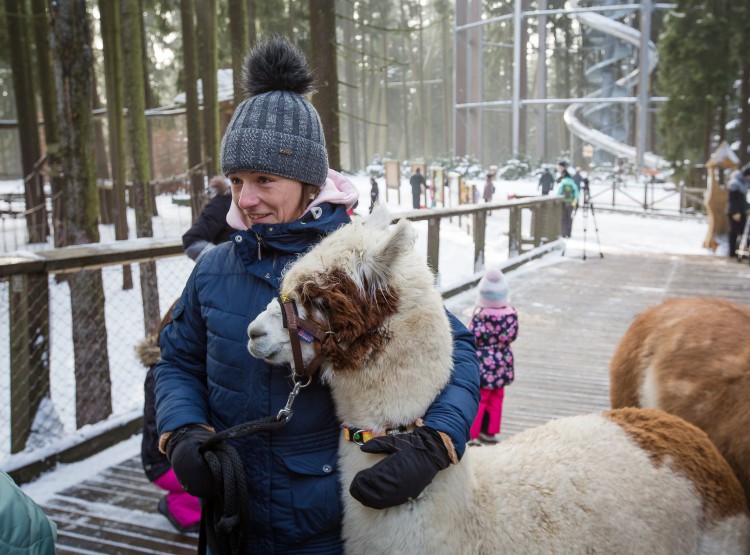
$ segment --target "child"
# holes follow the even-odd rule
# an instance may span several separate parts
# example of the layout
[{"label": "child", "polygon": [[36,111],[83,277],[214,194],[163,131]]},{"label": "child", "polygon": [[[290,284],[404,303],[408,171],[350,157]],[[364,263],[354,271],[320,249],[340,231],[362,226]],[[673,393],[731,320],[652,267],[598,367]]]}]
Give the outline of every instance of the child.
[{"label": "child", "polygon": [[481,398],[477,415],[471,428],[469,445],[480,445],[484,443],[498,443],[501,423],[504,386],[514,381],[514,362],[510,344],[516,339],[518,331],[517,311],[508,303],[508,286],[500,269],[489,269],[479,283],[477,300],[469,329],[473,331],[477,345],[477,354],[480,360],[480,388]]},{"label": "child", "polygon": [[158,450],[158,436],[156,426],[154,365],[160,360],[160,351],[158,343],[159,334],[166,324],[170,322],[174,303],[166,313],[155,336],[150,336],[141,341],[136,347],[136,352],[142,363],[149,368],[145,379],[144,388],[145,397],[144,408],[143,435],[141,452],[142,464],[147,478],[157,486],[169,492],[159,500],[157,508],[180,533],[197,533],[199,529],[201,511],[199,499],[185,492],[180,485],[165,455]]}]

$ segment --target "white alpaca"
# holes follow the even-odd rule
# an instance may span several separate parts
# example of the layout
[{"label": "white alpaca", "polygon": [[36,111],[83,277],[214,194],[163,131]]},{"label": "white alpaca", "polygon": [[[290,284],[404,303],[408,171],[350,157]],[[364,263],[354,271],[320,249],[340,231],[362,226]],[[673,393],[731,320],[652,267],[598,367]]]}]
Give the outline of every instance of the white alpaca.
[{"label": "white alpaca", "polygon": [[[344,502],[343,533],[347,554],[446,554],[553,553],[750,554],[750,522],[739,482],[704,433],[680,419],[658,411],[625,409],[557,420],[491,447],[468,450],[460,463],[442,471],[416,500],[384,511],[367,508],[350,496],[348,488],[356,473],[375,464],[383,455],[366,454],[342,436],[340,444],[340,468]],[[364,223],[354,223],[333,233],[291,267],[284,276],[280,294],[295,301],[302,317],[315,321],[331,339],[302,345],[305,363],[319,353],[325,357],[320,377],[330,384],[341,424],[378,431],[416,423],[449,380],[452,364],[452,334],[426,261],[412,251],[416,233],[405,219],[389,230],[387,213],[378,210]],[[281,308],[275,300],[248,327],[250,353],[277,365],[293,361],[288,332],[282,328]]]}]

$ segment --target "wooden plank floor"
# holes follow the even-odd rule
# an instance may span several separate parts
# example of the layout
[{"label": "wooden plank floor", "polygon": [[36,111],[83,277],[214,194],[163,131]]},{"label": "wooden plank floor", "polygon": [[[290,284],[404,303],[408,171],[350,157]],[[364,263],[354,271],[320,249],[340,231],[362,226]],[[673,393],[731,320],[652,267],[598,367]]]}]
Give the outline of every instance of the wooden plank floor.
[{"label": "wooden plank floor", "polygon": [[[506,391],[502,433],[505,437],[555,418],[608,408],[608,365],[617,343],[637,313],[667,298],[700,295],[715,295],[750,304],[750,266],[727,259],[691,256],[609,254],[604,258],[581,259],[565,256],[550,264],[550,258],[508,275],[513,303],[519,311],[520,334],[513,346],[516,362],[516,380]],[[155,507],[161,492],[144,478],[139,459],[135,458],[113,466],[77,485],[59,492],[42,506],[58,525],[58,554],[195,554],[197,537],[178,535]],[[447,301],[446,306],[464,321],[468,320],[475,293],[470,291]]]}]

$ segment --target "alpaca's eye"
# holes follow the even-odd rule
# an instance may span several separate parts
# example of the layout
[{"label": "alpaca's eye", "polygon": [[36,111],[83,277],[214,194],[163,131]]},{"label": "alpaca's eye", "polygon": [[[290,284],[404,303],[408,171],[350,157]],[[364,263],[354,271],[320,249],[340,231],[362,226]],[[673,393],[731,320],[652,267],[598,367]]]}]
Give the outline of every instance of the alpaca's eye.
[{"label": "alpaca's eye", "polygon": [[329,303],[328,303],[327,299],[318,297],[311,300],[311,302],[316,309],[323,311],[327,311],[330,307]]}]

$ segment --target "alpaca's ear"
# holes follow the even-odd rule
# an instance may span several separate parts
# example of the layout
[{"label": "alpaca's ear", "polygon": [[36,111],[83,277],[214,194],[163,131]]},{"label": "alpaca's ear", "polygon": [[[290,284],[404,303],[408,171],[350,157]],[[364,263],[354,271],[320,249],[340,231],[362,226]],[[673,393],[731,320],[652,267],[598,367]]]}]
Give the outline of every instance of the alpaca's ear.
[{"label": "alpaca's ear", "polygon": [[377,205],[367,218],[364,225],[367,229],[384,230],[388,229],[391,220],[390,211],[386,205]]},{"label": "alpaca's ear", "polygon": [[370,252],[359,267],[359,271],[364,283],[369,283],[372,289],[383,289],[391,282],[391,268],[396,260],[401,256],[410,252],[413,248],[416,238],[416,232],[411,222],[405,219],[398,221],[394,228],[380,244]]}]

